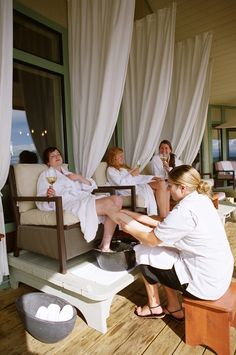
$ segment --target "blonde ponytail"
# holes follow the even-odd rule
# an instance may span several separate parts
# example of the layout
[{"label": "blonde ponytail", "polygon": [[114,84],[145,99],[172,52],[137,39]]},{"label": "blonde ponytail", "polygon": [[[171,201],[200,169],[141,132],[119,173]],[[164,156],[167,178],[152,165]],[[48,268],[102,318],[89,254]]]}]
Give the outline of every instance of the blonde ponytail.
[{"label": "blonde ponytail", "polygon": [[211,200],[212,198],[212,190],[210,185],[205,181],[201,180],[199,183],[199,184],[196,189],[198,193],[207,195]]},{"label": "blonde ponytail", "polygon": [[210,185],[206,182],[202,180],[199,173],[196,169],[189,165],[182,165],[177,167],[170,171],[169,175],[169,179],[173,184],[180,185],[185,185],[190,192],[197,191],[198,193],[207,195],[210,199],[212,198],[211,189]]}]

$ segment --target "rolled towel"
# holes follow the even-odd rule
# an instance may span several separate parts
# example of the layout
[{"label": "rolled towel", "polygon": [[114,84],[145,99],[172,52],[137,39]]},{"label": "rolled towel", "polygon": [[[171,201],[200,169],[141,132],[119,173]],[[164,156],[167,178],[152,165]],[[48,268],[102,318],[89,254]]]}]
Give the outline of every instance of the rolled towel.
[{"label": "rolled towel", "polygon": [[37,311],[35,317],[43,320],[47,320],[48,318],[48,308],[44,306],[40,306]]},{"label": "rolled towel", "polygon": [[50,321],[59,321],[60,306],[56,304],[53,304],[53,303],[49,305],[47,309],[48,309],[48,315],[47,320]]},{"label": "rolled towel", "polygon": [[70,320],[73,316],[73,307],[70,305],[65,305],[61,310],[59,314],[59,321],[65,321]]}]

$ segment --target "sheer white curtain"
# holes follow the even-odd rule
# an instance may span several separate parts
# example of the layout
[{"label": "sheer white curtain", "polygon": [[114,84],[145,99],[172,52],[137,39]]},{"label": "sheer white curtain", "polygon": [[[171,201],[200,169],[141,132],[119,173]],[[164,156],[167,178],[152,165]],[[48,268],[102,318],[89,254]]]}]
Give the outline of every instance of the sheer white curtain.
[{"label": "sheer white curtain", "polygon": [[212,70],[212,61],[210,60],[209,62],[205,84],[203,91],[201,102],[199,108],[198,117],[193,128],[191,136],[188,140],[186,145],[180,157],[182,161],[191,164],[194,160],[200,148],[201,143],[203,136],[207,119],[208,106],[209,102],[210,89]]},{"label": "sheer white curtain", "polygon": [[68,0],[69,28],[69,47],[73,129],[73,141],[74,157],[76,170],[89,177],[93,174],[104,154],[113,132],[117,120],[125,82],[132,35],[135,0]]},{"label": "sheer white curtain", "polygon": [[166,113],[168,103],[171,83],[173,63],[176,7],[175,2],[171,7],[159,10],[153,14],[135,22],[129,63],[126,80],[122,106],[123,147],[124,149],[127,163],[132,166],[136,165],[137,160],[141,160],[141,167],[144,167],[151,157],[156,147],[156,143],[159,139]]},{"label": "sheer white curtain", "polygon": [[[175,49],[175,53],[173,74],[170,98],[166,115],[165,122],[161,135],[161,139],[169,139],[172,143],[174,151],[177,156],[182,158],[185,163],[191,164],[198,150],[201,141],[204,128],[209,97],[210,73],[209,61],[212,39],[212,34],[207,32],[177,43]],[[193,151],[186,151],[187,145]]]},{"label": "sheer white curtain", "polygon": [[[0,0],[0,131],[2,132],[0,142],[0,192],[6,181],[9,169],[10,155],[10,137],[11,131],[12,109],[12,69],[13,47],[13,35],[12,4],[12,0]],[[9,274],[8,268],[6,248],[6,240],[4,238],[0,240],[0,283],[2,280],[3,276]],[[5,229],[3,211],[1,193],[0,195],[0,234],[5,235]]]}]

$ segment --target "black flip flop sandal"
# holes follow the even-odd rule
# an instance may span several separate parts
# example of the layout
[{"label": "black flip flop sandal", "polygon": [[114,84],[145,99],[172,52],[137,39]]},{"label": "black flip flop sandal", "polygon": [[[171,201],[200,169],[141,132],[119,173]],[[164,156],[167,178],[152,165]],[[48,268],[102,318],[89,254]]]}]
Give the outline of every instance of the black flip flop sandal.
[{"label": "black flip flop sandal", "polygon": [[162,305],[160,304],[157,305],[152,307],[151,307],[147,305],[148,309],[149,307],[150,314],[146,315],[139,315],[136,310],[134,311],[135,315],[136,315],[141,318],[158,319],[164,318],[166,314],[167,313],[163,312],[157,314],[153,313],[152,309],[156,308]]}]

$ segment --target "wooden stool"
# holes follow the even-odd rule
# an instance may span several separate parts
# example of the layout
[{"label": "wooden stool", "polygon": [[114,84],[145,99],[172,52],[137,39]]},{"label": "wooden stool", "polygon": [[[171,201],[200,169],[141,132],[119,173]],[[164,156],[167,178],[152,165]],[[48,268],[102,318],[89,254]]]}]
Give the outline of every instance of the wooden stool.
[{"label": "wooden stool", "polygon": [[185,340],[186,344],[194,346],[197,345],[205,345],[211,348],[219,355],[230,355],[230,326],[236,327],[236,282],[232,282],[226,293],[219,299],[215,301],[211,301],[193,300],[188,298],[184,298],[183,303],[185,310]]}]

